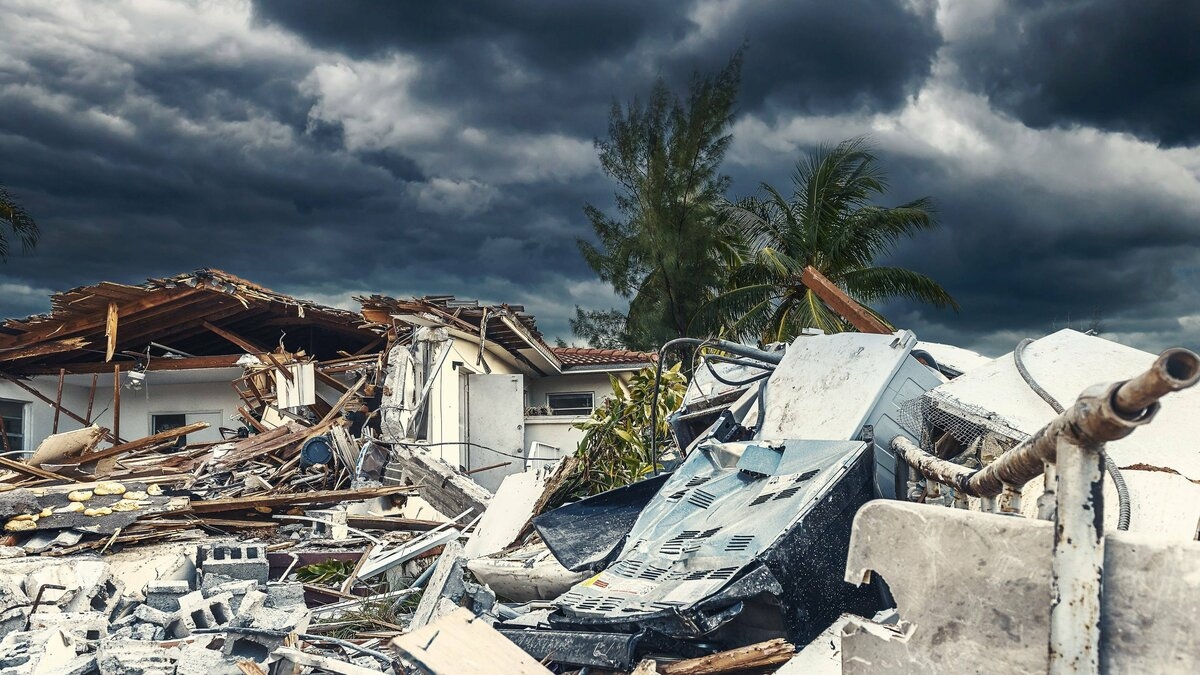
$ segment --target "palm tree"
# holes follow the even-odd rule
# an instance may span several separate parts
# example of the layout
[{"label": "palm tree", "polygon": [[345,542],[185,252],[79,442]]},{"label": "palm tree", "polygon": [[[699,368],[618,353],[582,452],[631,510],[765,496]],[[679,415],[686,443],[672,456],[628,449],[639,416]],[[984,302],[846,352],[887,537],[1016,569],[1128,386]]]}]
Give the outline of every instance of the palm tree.
[{"label": "palm tree", "polygon": [[[26,250],[36,245],[39,235],[38,227],[34,221],[16,201],[12,199],[8,192],[0,186],[0,223],[18,237]],[[8,261],[9,243],[8,236],[4,228],[0,228],[0,261]]]},{"label": "palm tree", "polygon": [[726,206],[726,215],[740,228],[751,252],[745,262],[730,273],[728,289],[704,307],[696,320],[738,339],[756,338],[768,342],[787,340],[809,327],[831,332],[850,330],[850,325],[801,282],[802,272],[809,264],[864,305],[899,296],[957,310],[958,306],[945,289],[925,275],[902,268],[873,266],[874,259],[889,252],[898,240],[936,226],[931,198],[925,197],[894,207],[876,206],[871,200],[886,193],[886,179],[867,139],[858,136],[830,148],[824,145],[797,162],[792,178],[794,188],[790,200],[766,183],[761,184],[762,197],[751,197]]}]

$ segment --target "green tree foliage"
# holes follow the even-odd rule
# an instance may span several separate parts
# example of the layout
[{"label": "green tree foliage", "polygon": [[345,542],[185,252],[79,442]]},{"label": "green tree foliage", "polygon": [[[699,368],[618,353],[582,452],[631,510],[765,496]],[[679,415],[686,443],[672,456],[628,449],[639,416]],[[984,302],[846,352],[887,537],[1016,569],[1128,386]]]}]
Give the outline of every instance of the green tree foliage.
[{"label": "green tree foliage", "polygon": [[[716,75],[694,75],[685,99],[673,94],[660,77],[645,104],[635,99],[626,107],[613,103],[607,139],[595,141],[602,169],[619,185],[615,196],[618,215],[614,218],[589,203],[584,210],[594,230],[599,245],[580,239],[578,245],[589,266],[621,296],[631,299],[622,338],[630,349],[651,349],[672,338],[686,335],[693,314],[720,289],[725,268],[738,261],[741,251],[735,230],[727,226],[720,209],[730,180],[718,171],[728,147],[742,60],[740,49]],[[591,331],[598,317],[576,315],[581,331]]]},{"label": "green tree foliage", "polygon": [[900,239],[937,226],[930,198],[924,197],[893,207],[876,206],[872,200],[887,192],[886,177],[868,141],[860,136],[831,147],[822,146],[797,162],[792,177],[793,191],[789,198],[763,182],[760,195],[726,206],[725,213],[740,229],[751,251],[744,263],[731,273],[726,291],[703,308],[696,322],[707,327],[722,326],[730,337],[768,342],[788,340],[810,327],[833,332],[853,329],[801,282],[801,272],[809,264],[865,305],[900,296],[957,310],[957,305],[945,289],[927,276],[904,268],[874,266],[874,259],[889,252]]},{"label": "green tree foliage", "polygon": [[592,347],[604,349],[623,349],[629,342],[626,332],[626,315],[617,309],[603,310],[584,310],[576,305],[576,317],[568,320],[574,335],[583,339]]},{"label": "green tree foliage", "polygon": [[673,367],[663,369],[657,401],[654,400],[654,368],[646,368],[633,375],[627,385],[610,375],[613,395],[594,410],[592,416],[575,426],[585,432],[575,455],[568,460],[573,463],[565,470],[569,473],[549,503],[556,505],[633,483],[653,471],[658,458],[650,459],[652,411],[657,407],[657,430],[658,456],[672,447],[667,416],[681,405],[688,383],[677,362]]},{"label": "green tree foliage", "polygon": [[10,195],[4,188],[0,186],[0,226],[0,257],[0,261],[7,261],[10,249],[9,232],[21,241],[24,251],[36,246],[39,236],[39,231],[35,222],[21,206]]}]

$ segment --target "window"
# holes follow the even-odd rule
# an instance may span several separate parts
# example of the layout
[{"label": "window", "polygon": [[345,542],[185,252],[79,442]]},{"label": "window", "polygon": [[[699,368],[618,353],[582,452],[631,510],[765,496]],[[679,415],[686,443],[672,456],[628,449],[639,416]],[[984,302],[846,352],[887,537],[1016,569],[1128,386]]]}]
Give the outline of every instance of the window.
[{"label": "window", "polygon": [[553,393],[547,394],[547,403],[552,415],[590,415],[593,409],[593,392],[583,392],[581,393]]},{"label": "window", "polygon": [[[155,434],[164,432],[187,425],[187,414],[155,414],[151,416],[151,434]],[[182,448],[187,444],[186,436],[180,436],[173,445],[177,448]]]},{"label": "window", "polygon": [[0,401],[0,415],[3,419],[4,429],[7,435],[7,449],[0,445],[0,452],[11,451],[25,451],[24,434],[24,428],[26,403],[17,401]]}]

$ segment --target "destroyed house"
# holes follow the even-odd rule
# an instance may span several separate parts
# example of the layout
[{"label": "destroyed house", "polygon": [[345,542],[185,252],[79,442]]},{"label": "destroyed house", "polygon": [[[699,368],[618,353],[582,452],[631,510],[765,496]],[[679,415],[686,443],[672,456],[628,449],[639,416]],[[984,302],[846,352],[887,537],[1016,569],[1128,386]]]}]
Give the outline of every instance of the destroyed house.
[{"label": "destroyed house", "polygon": [[438,295],[403,301],[378,295],[359,298],[364,319],[400,331],[423,328],[445,331],[446,347],[421,365],[429,385],[420,421],[410,436],[428,445],[434,453],[452,466],[460,466],[477,482],[494,492],[505,476],[533,468],[573,452],[584,433],[573,426],[589,415],[612,390],[610,375],[624,380],[637,370],[653,365],[654,354],[635,351],[549,346],[538,331],[533,317],[518,305],[483,305],[476,301]]},{"label": "destroyed house", "polygon": [[[0,326],[0,413],[7,443],[0,452],[30,453],[48,436],[94,424],[104,429],[109,441],[136,439],[178,427],[203,426],[178,439],[179,446],[269,430],[290,420],[313,424],[327,415],[365,368],[376,368],[388,343],[407,352],[418,328],[445,330],[451,347],[436,363],[421,364],[429,384],[418,426],[403,438],[424,446],[492,491],[505,477],[571,453],[583,434],[573,427],[613,391],[609,375],[621,378],[652,364],[653,355],[635,351],[550,347],[538,332],[533,317],[517,305],[485,305],[441,295],[403,301],[377,295],[359,299],[362,314],[284,295],[219,270],[204,269],[135,285],[101,282],[52,295],[50,314],[8,320]],[[378,398],[382,392],[369,391],[366,399]]]},{"label": "destroyed house", "polygon": [[[112,437],[136,439],[167,429],[204,422],[210,426],[188,436],[184,442],[219,441],[222,428],[238,427],[232,420],[245,404],[235,390],[245,365],[254,361],[247,353],[290,361],[308,356],[326,363],[380,347],[384,340],[358,314],[283,295],[218,270],[205,269],[135,285],[101,282],[52,295],[50,314],[7,320],[0,328],[0,399],[9,452],[32,451],[45,436],[95,423],[111,431]],[[319,415],[345,388],[337,373],[319,373],[316,381],[304,384],[314,392],[310,414]]]}]

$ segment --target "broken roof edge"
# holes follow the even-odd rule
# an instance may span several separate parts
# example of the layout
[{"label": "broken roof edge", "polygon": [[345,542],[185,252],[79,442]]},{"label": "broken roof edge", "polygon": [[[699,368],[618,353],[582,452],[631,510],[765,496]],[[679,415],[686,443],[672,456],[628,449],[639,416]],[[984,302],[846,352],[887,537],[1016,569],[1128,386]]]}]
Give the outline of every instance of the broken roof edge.
[{"label": "broken roof edge", "polygon": [[126,284],[104,280],[50,294],[51,312],[28,315],[23,318],[6,318],[0,326],[12,335],[11,331],[31,332],[45,323],[64,320],[79,313],[77,304],[94,296],[112,299],[113,292],[135,295],[186,287],[225,293],[245,302],[246,298],[264,302],[296,307],[300,317],[307,311],[314,311],[334,318],[361,323],[363,318],[356,312],[277,292],[258,284],[216,268],[206,267],[164,278],[149,277],[142,284]]}]

